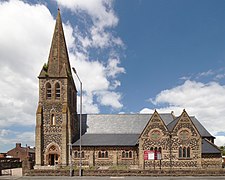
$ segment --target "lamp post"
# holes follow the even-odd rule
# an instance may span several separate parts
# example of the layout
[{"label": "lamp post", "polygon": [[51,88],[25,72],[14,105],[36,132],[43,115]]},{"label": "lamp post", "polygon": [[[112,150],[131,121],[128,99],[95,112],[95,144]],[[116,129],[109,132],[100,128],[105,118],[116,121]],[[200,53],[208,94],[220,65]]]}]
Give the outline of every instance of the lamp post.
[{"label": "lamp post", "polygon": [[82,151],[81,147],[82,141],[81,137],[82,135],[82,123],[81,125],[82,119],[82,83],[74,67],[72,67],[72,69],[74,73],[77,77],[80,83],[80,121],[79,119],[80,123],[80,137],[79,150],[80,148],[79,152],[80,150],[79,156],[80,160],[79,161],[79,176],[82,176],[82,154],[81,149]]},{"label": "lamp post", "polygon": [[70,160],[70,176],[71,178],[73,174],[72,171],[72,144],[70,143],[68,144],[69,148]]}]

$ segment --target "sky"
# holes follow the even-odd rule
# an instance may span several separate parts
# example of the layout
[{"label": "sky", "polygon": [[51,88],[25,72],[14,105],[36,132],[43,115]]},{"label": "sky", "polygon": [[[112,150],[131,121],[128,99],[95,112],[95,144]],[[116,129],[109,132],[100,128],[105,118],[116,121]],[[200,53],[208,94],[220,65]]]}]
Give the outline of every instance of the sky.
[{"label": "sky", "polygon": [[[16,142],[21,142],[23,146],[27,145],[34,146],[35,128],[35,117],[38,101],[38,76],[44,63],[47,63],[58,7],[60,9],[69,55],[71,66],[75,67],[83,84],[83,113],[98,113],[109,114],[152,113],[156,108],[159,113],[169,113],[173,111],[178,117],[184,108],[190,116],[195,116],[216,139],[217,146],[225,145],[225,55],[225,0],[103,0],[0,0],[0,136],[0,152],[5,152],[14,147]],[[78,100],[79,98],[79,83],[74,75],[75,82],[78,90]]]}]

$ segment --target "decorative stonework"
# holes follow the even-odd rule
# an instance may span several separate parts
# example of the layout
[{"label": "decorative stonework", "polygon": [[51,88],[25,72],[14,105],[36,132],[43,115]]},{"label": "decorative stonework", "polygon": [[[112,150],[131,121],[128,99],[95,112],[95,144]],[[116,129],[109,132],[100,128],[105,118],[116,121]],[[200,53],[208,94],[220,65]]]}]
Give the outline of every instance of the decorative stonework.
[{"label": "decorative stonework", "polygon": [[62,127],[60,126],[44,126],[43,128],[43,132],[46,134],[57,134],[62,132]]},{"label": "decorative stonework", "polygon": [[148,134],[151,140],[154,141],[159,141],[162,137],[162,132],[161,131],[157,129],[153,129],[153,130],[148,133],[150,134]]},{"label": "decorative stonework", "polygon": [[53,142],[54,142],[60,146],[60,148],[62,148],[61,144],[62,146],[62,135],[60,134],[45,134],[44,137],[44,149],[43,147],[44,151],[48,145]]},{"label": "decorative stonework", "polygon": [[190,137],[190,132],[186,129],[181,129],[183,130],[179,131],[178,136],[181,141],[187,141]]}]

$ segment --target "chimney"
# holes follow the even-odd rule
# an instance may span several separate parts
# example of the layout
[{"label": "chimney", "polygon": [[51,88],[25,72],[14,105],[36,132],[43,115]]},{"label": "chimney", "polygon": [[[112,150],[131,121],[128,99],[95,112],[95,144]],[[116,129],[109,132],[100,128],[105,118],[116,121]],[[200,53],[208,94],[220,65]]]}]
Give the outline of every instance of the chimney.
[{"label": "chimney", "polygon": [[171,110],[171,114],[173,117],[174,120],[176,117],[173,110],[172,112]]},{"label": "chimney", "polygon": [[21,148],[21,143],[16,143],[16,148]]}]

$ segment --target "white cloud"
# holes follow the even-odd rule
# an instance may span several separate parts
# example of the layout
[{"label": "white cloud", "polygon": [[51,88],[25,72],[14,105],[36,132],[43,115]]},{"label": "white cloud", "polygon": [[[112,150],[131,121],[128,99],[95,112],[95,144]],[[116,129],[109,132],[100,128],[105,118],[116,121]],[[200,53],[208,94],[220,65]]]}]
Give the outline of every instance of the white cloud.
[{"label": "white cloud", "polygon": [[[26,141],[17,134],[13,137],[2,136],[8,132],[2,129],[14,125],[20,125],[21,128],[25,126],[33,127],[35,123],[35,116],[38,100],[38,76],[43,65],[48,59],[51,41],[54,29],[55,21],[49,10],[45,5],[39,4],[29,4],[25,1],[15,0],[6,1],[0,2],[0,21],[1,25],[0,32],[0,77],[0,100],[0,134],[1,132],[0,144],[9,144],[12,142]],[[91,31],[86,32],[88,45],[83,46],[76,33],[77,26],[74,28],[68,21],[63,25],[68,49],[70,49],[70,61],[72,66],[76,67],[82,81],[84,93],[83,98],[83,112],[92,113],[100,113],[99,106],[104,105],[109,106],[116,109],[123,104],[120,103],[121,98],[118,92],[111,92],[120,85],[120,81],[116,79],[116,75],[123,73],[123,68],[118,66],[120,62],[118,60],[111,70],[109,65],[101,60],[90,60],[88,48],[103,48],[119,46],[123,44],[119,37],[115,37],[110,33],[109,28],[116,26],[118,22],[118,18],[116,17],[112,8],[112,1],[76,1],[79,11],[83,11],[90,15],[93,22],[92,29],[96,28],[95,34],[91,34]],[[99,94],[95,92],[99,91],[108,91],[113,94],[115,99],[106,103],[101,102],[97,104],[94,99],[101,99],[107,101]],[[98,36],[98,33],[110,39],[110,43],[106,42],[104,37],[93,43],[94,35]],[[114,72],[114,77],[109,77],[107,73]],[[112,53],[110,52],[106,60],[110,59]],[[76,81],[77,90],[79,90],[79,82]],[[29,144],[33,143],[32,137]],[[30,136],[28,131],[25,135]],[[68,3],[74,1],[63,1]],[[78,97],[78,108],[79,106],[79,95]],[[108,51],[115,51],[114,48]],[[79,47],[84,50],[81,52]],[[62,19],[64,19],[62,11]]]},{"label": "white cloud", "polygon": [[121,98],[121,94],[115,92],[107,91],[102,91],[97,93],[98,95],[98,99],[97,99],[100,104],[106,106],[110,106],[115,109],[119,109],[123,107],[123,106],[120,102]]},{"label": "white cloud", "polygon": [[[82,29],[80,29],[78,25],[74,29],[74,35],[76,42],[74,47],[74,51],[70,51],[70,57],[71,63],[76,69],[81,79],[83,84],[84,95],[84,112],[91,113],[98,113],[100,109],[99,105],[104,106],[109,106],[117,109],[122,106],[121,100],[120,96],[118,92],[110,92],[115,90],[121,83],[117,78],[116,80],[118,74],[125,73],[124,67],[119,67],[120,62],[118,53],[116,52],[116,48],[123,48],[124,46],[123,42],[119,37],[115,37],[111,30],[111,28],[115,27],[118,23],[118,19],[114,12],[113,7],[113,1],[109,0],[95,0],[91,1],[85,0],[71,1],[73,0],[62,1],[60,0],[56,2],[62,7],[69,9],[74,13],[76,13],[79,21],[79,18],[83,20]],[[92,58],[89,53],[90,51],[103,52],[105,58],[100,58],[100,55],[96,61],[96,57]],[[102,92],[105,92],[113,94],[114,100],[109,101],[107,97],[102,98]],[[97,99],[99,103],[98,106],[94,101],[94,99]],[[75,79],[77,86],[79,83],[76,77]],[[82,19],[81,14],[85,16],[85,20]],[[78,104],[79,107],[79,101]]]},{"label": "white cloud", "polygon": [[71,0],[57,0],[57,3],[62,6],[70,9],[71,11],[76,12],[84,11],[89,15],[91,16],[92,20],[96,26],[102,29],[103,28],[108,27],[112,27],[116,26],[118,22],[118,18],[116,17],[112,7],[112,4],[113,0],[75,0],[77,1]]},{"label": "white cloud", "polygon": [[14,148],[16,143],[20,143],[24,145],[25,146],[26,144],[30,146],[34,146],[34,140],[35,136],[34,132],[30,132],[28,131],[24,132],[14,131],[16,130],[4,129],[0,129],[0,140],[1,148],[0,152],[6,152],[11,149]]},{"label": "white cloud", "polygon": [[118,64],[120,64],[120,61],[119,60],[114,58],[110,58],[108,62],[107,71],[107,76],[115,78],[114,77],[118,74],[125,73],[125,69],[122,67],[118,67]]},{"label": "white cloud", "polygon": [[[184,84],[167,90],[162,91],[152,100],[152,103],[158,106],[162,106],[165,108],[159,108],[159,111],[169,112],[173,110],[178,116],[182,111],[185,108],[189,115],[195,115],[197,118],[206,128],[210,132],[215,135],[219,132],[224,132],[224,128],[225,100],[225,86],[220,84],[216,82],[211,82],[206,84],[199,82],[187,80]],[[146,108],[140,111],[142,112],[140,113],[147,112],[147,108]],[[153,110],[149,109],[151,112]]]},{"label": "white cloud", "polygon": [[[80,77],[82,81],[84,90],[88,92],[92,92],[95,91],[108,89],[110,83],[107,79],[106,75],[105,74],[105,68],[103,64],[98,61],[89,61],[83,60],[79,58],[76,58],[74,62],[74,63],[71,61]],[[78,88],[79,81],[78,83],[77,78],[74,78]]]},{"label": "white cloud", "polygon": [[54,26],[54,20],[49,11],[44,5],[30,5],[20,1],[14,0],[1,3],[0,6],[0,21],[1,25],[0,32],[0,76],[2,77],[0,80],[0,100],[1,98],[0,109],[1,113],[0,118],[0,127],[6,127],[18,123],[25,126],[34,125],[35,121],[35,116],[38,93],[38,82],[37,77],[43,64],[47,58]]},{"label": "white cloud", "polygon": [[[93,100],[93,94],[91,93],[87,93],[83,95],[82,98],[82,112],[83,114],[88,112],[89,113],[99,113],[100,111],[98,105],[99,104],[96,104]],[[78,99],[78,103],[77,112],[80,113],[80,96],[78,96],[77,99]]]},{"label": "white cloud", "polygon": [[[51,39],[53,34],[55,21],[46,6],[38,4],[33,5],[17,0],[12,0],[10,1],[5,1],[0,3],[0,21],[1,25],[0,32],[0,77],[1,75],[0,84],[0,128],[1,135],[0,144],[4,145],[11,144],[16,142],[25,141],[30,144],[34,144],[34,139],[26,139],[22,138],[21,134],[28,137],[32,137],[28,134],[18,133],[11,133],[15,137],[10,137],[6,136],[6,132],[3,128],[10,127],[14,125],[23,128],[24,126],[33,127],[35,123],[35,116],[38,99],[38,81],[37,76],[39,75],[42,65],[47,61],[50,48]],[[74,46],[74,39],[72,36],[72,27],[68,24],[64,26],[68,47]]]},{"label": "white cloud", "polygon": [[225,136],[216,136],[215,143],[216,145],[221,146],[225,146]]}]

